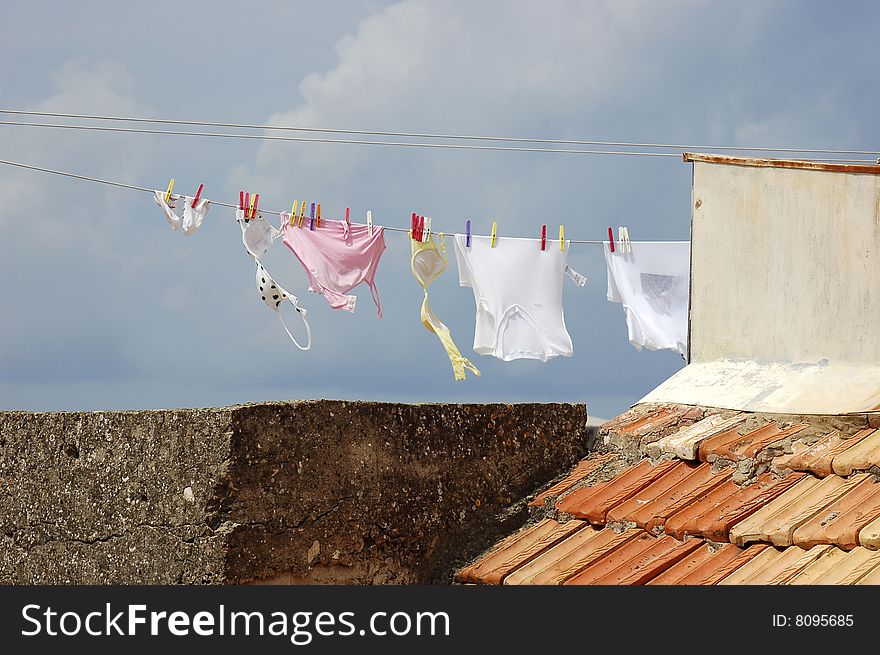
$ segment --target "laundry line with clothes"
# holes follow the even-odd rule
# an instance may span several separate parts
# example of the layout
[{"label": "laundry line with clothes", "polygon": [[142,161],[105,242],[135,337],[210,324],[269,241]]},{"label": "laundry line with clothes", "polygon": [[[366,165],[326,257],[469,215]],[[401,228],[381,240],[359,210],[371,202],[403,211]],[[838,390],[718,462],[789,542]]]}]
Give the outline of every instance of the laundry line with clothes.
[{"label": "laundry line with clothes", "polygon": [[[571,244],[602,245],[607,271],[607,300],[623,305],[630,343],[637,349],[672,349],[686,357],[689,289],[689,241],[647,242],[631,241],[627,227],[618,227],[617,240],[610,226],[607,240],[581,241],[567,239],[561,225],[558,239],[547,239],[547,225],[542,226],[540,238],[500,236],[496,220],[489,235],[472,234],[468,219],[463,233],[434,231],[429,218],[412,212],[410,228],[377,225],[368,210],[365,223],[353,222],[348,208],[343,219],[322,218],[320,203],[295,202],[290,212],[261,210],[258,194],[240,193],[237,205],[202,198],[203,185],[191,196],[173,193],[174,179],[163,191],[25,164],[0,160],[4,164],[150,193],[170,228],[190,237],[197,233],[212,204],[234,209],[244,248],[254,263],[255,283],[261,301],[277,314],[288,337],[299,350],[311,349],[312,333],[307,310],[297,296],[277,283],[262,261],[279,239],[302,266],[310,292],[322,295],[331,308],[354,313],[357,303],[354,289],[366,284],[380,319],[383,313],[375,278],[386,246],[384,235],[386,231],[408,234],[411,271],[424,293],[420,316],[424,328],[438,338],[450,361],[455,379],[464,380],[468,371],[479,377],[479,367],[462,355],[449,330],[430,306],[428,288],[445,272],[449,262],[447,236],[451,241],[459,273],[459,286],[472,289],[476,308],[473,351],[505,361],[528,359],[543,361],[574,355],[572,341],[564,322],[563,285],[566,277],[578,288],[588,281],[567,263]],[[280,309],[288,302],[303,322],[304,337],[297,338]],[[278,215],[277,227],[264,215]],[[178,202],[183,202],[182,217],[178,213]]]}]

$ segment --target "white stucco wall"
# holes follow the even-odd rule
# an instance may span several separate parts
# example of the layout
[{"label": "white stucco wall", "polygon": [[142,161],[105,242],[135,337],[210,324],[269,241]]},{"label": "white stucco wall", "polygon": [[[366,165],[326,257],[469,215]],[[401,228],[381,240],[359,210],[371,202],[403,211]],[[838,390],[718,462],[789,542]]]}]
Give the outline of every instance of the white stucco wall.
[{"label": "white stucco wall", "polygon": [[735,165],[695,161],[693,183],[690,348],[690,364],[645,398],[764,411],[819,413],[843,413],[874,410],[880,406],[880,175]]}]

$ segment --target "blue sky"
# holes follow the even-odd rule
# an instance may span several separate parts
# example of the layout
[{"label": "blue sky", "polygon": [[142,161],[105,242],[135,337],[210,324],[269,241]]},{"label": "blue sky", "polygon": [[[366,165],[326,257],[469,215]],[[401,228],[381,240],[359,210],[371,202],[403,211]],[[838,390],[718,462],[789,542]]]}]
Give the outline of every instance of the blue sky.
[{"label": "blue sky", "polygon": [[[874,52],[880,5],[869,2],[436,2],[409,0],[402,2],[103,3],[5,2],[0,31],[0,106],[17,109],[343,128],[616,140],[876,149],[880,130],[875,121],[880,67]],[[215,206],[195,237],[171,231],[148,195],[3,167],[0,171],[0,408],[47,410],[212,406],[271,399],[332,398],[407,401],[579,401],[604,418],[622,411],[683,365],[676,352],[635,352],[628,342],[622,308],[605,300],[605,268],[599,247],[573,246],[569,262],[590,279],[583,290],[566,283],[564,312],[576,355],[548,362],[502,362],[473,353],[474,304],[470,290],[458,288],[455,262],[431,289],[431,305],[484,375],[456,383],[440,343],[419,325],[420,289],[410,275],[407,237],[391,233],[377,280],[386,316],[377,320],[364,287],[355,315],[330,310],[322,298],[306,292],[305,275],[281,244],[268,257],[270,272],[308,306],[315,336],[312,352],[296,351],[254,291],[252,270],[230,210]],[[412,210],[433,216],[435,229],[461,232],[466,217],[484,234],[495,219],[503,235],[530,236],[564,223],[570,239],[602,239],[607,225],[627,224],[634,240],[688,239],[691,168],[679,160],[446,151],[65,132],[0,125],[0,157],[163,189],[170,177],[188,194],[204,181],[206,197],[231,201],[242,187],[259,191],[265,208],[286,209],[295,198],[321,201],[326,215],[339,216],[349,206],[357,220],[370,208],[378,223],[404,227]]]}]

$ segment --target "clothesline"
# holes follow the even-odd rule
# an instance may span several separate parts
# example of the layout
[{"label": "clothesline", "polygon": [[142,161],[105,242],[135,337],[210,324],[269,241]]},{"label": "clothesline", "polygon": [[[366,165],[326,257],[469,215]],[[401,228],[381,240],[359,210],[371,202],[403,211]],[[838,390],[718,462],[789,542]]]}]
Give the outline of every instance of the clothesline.
[{"label": "clothesline", "polygon": [[149,123],[242,129],[259,129],[263,130],[362,135],[367,136],[387,136],[413,138],[533,143],[595,146],[684,150],[717,150],[750,152],[778,152],[824,154],[880,155],[880,151],[806,148],[678,144],[647,142],[631,142],[619,141],[499,136],[364,130],[252,124],[156,118],[130,117],[53,112],[0,109],[0,114],[124,122]]},{"label": "clothesline", "polygon": [[[8,160],[0,160],[0,164],[82,180],[122,188],[144,192],[152,194],[156,190],[147,187],[93,177],[75,173]],[[568,239],[570,244],[601,245],[607,243],[607,240],[580,240]],[[384,230],[409,234],[412,228],[405,228],[383,225]],[[239,208],[238,204],[210,200],[210,204],[235,209]],[[259,212],[267,214],[280,216],[288,212],[272,210],[265,210],[260,207]],[[454,232],[435,230],[431,230],[435,234],[446,236],[454,234]],[[172,199],[181,200],[185,197],[179,194],[172,194]],[[535,240],[541,240],[530,237],[506,237],[510,238],[519,238]],[[642,242],[646,243],[668,243],[666,242]]]}]

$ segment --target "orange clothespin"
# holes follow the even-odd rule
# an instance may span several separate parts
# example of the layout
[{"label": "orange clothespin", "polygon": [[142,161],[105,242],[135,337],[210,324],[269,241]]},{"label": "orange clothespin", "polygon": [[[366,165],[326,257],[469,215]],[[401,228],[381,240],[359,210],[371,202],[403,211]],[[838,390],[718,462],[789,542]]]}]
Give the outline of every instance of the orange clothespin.
[{"label": "orange clothespin", "polygon": [[565,250],[564,226],[565,225],[560,225],[559,228],[559,232],[560,250],[563,251]]},{"label": "orange clothespin", "polygon": [[372,214],[371,210],[367,210],[367,216],[366,214],[369,235],[372,236],[373,234],[373,223]]},{"label": "orange clothespin", "polygon": [[496,245],[497,225],[497,221],[492,223],[491,236],[491,240],[490,245],[493,249]]},{"label": "orange clothespin", "polygon": [[321,204],[317,202],[316,209],[316,227],[320,227],[321,225]]}]

